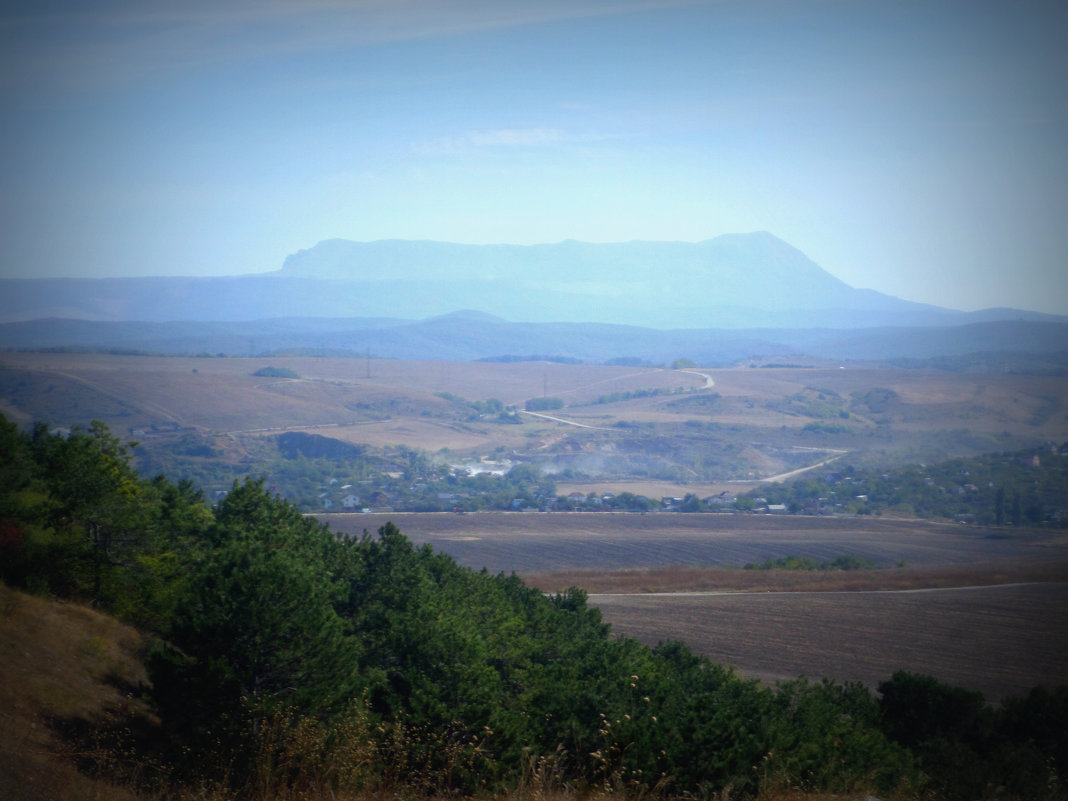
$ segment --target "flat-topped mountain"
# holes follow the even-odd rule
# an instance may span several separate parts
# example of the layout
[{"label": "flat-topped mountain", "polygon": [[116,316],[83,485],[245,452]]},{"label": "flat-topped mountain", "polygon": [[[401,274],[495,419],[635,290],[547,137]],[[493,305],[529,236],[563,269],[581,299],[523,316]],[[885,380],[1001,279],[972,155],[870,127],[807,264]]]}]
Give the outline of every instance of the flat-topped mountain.
[{"label": "flat-topped mountain", "polygon": [[569,241],[544,245],[470,245],[425,241],[386,240],[371,242],[328,240],[290,256],[276,272],[230,277],[162,277],[82,279],[11,279],[0,281],[0,322],[52,317],[104,321],[243,321],[282,317],[390,317],[422,319],[470,308],[517,322],[591,322],[644,326],[665,329],[724,327],[837,327],[955,323],[958,313],[851,287],[822,269],[800,251],[766,232],[726,235],[698,243],[636,241],[609,245]]},{"label": "flat-topped mountain", "polygon": [[[260,340],[300,333],[321,348],[334,346],[337,330],[389,329],[386,343],[361,343],[381,353],[399,353],[395,323],[412,323],[470,310],[448,324],[482,340],[478,348],[462,348],[482,356],[501,332],[488,333],[494,322],[520,324],[581,324],[618,327],[597,334],[613,341],[626,336],[623,328],[676,332],[742,329],[776,330],[794,345],[801,341],[788,330],[946,326],[1013,321],[1065,324],[1065,318],[1009,309],[965,313],[908,301],[870,290],[853,288],[823,270],[797,249],[766,232],[726,235],[698,243],[636,241],[609,245],[569,241],[544,245],[470,245],[425,241],[356,242],[333,239],[289,256],[278,271],[231,277],[168,277],[0,280],[0,324],[52,319],[109,323],[170,324],[169,330],[149,338],[165,350],[201,343],[206,349],[234,331],[233,324],[269,321],[266,332],[244,334]],[[128,339],[105,329],[85,331],[77,343],[55,338],[73,329],[48,323],[45,327],[6,329],[0,346],[84,344],[101,337],[114,347],[128,347]],[[209,326],[193,332],[179,328],[194,322]],[[439,333],[420,341],[438,344]]]},{"label": "flat-topped mountain", "polygon": [[412,300],[438,296],[447,308],[478,308],[514,320],[624,323],[657,327],[703,327],[720,324],[727,308],[735,319],[745,311],[778,313],[823,310],[877,311],[893,314],[936,312],[935,308],[870,291],[854,289],[822,269],[797,249],[766,232],[727,235],[696,243],[639,241],[603,244],[568,241],[543,245],[468,245],[427,241],[388,240],[372,242],[329,240],[288,257],[278,277],[339,281],[369,285],[376,291],[393,286]]}]

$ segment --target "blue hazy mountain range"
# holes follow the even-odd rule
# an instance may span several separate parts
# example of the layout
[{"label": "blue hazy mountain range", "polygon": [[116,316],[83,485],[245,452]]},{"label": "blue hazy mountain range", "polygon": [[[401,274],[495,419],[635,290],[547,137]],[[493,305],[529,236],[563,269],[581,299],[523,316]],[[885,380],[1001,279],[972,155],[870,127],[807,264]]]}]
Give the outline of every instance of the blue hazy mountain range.
[{"label": "blue hazy mountain range", "polygon": [[157,277],[89,279],[7,279],[0,282],[0,348],[74,347],[132,349],[163,353],[221,353],[243,355],[281,351],[370,353],[393,358],[464,359],[540,354],[596,361],[625,357],[658,362],[684,354],[716,363],[764,355],[801,353],[832,358],[926,358],[984,352],[1047,354],[1066,351],[1068,318],[1005,308],[961,313],[846,285],[782,240],[763,232],[722,236],[699,243],[655,242],[596,244],[569,241],[548,245],[466,245],[424,241],[326,241],[288,257],[277,272],[229,277]]},{"label": "blue hazy mountain range", "polygon": [[890,325],[942,325],[1002,319],[1058,319],[1054,316],[1008,310],[961,313],[848,286],[779,238],[762,232],[726,235],[698,243],[644,242],[597,244],[569,241],[547,245],[468,245],[423,241],[389,240],[363,243],[332,239],[289,256],[279,271],[231,277],[158,277],[82,279],[11,279],[0,281],[0,321],[63,318],[110,321],[244,321],[283,317],[387,317],[417,320],[471,308],[515,322],[594,322],[668,329],[689,328],[818,327],[845,328]]},{"label": "blue hazy mountain range", "polygon": [[515,321],[559,321],[617,323],[659,328],[708,327],[786,326],[796,323],[799,311],[837,310],[848,328],[874,311],[900,319],[910,313],[922,318],[938,309],[866,290],[856,290],[823,270],[800,251],[766,232],[727,235],[697,243],[665,242],[587,243],[570,240],[550,245],[467,245],[420,241],[355,242],[331,239],[287,258],[278,277],[360,282],[372,291],[401,287],[410,302],[422,304],[419,316],[474,308]]}]

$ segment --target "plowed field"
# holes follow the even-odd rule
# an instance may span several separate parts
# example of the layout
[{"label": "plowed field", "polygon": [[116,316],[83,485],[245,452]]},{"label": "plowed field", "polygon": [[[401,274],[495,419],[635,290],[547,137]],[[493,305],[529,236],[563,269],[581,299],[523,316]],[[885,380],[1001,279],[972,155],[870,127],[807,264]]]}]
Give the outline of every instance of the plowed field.
[{"label": "plowed field", "polygon": [[[351,534],[374,530],[390,519],[415,543],[427,543],[473,568],[517,573],[546,592],[581,585],[616,633],[635,637],[650,645],[677,638],[713,660],[734,666],[743,675],[770,681],[803,675],[876,685],[899,669],[930,674],[949,682],[981,691],[991,699],[1025,692],[1034,685],[1068,684],[1068,537],[1053,530],[995,530],[911,520],[781,517],[751,515],[562,513],[486,513],[482,514],[324,515],[334,530]],[[851,571],[775,571],[738,569],[744,564],[791,555],[807,556],[822,562],[847,554],[873,560],[883,569]]]}]

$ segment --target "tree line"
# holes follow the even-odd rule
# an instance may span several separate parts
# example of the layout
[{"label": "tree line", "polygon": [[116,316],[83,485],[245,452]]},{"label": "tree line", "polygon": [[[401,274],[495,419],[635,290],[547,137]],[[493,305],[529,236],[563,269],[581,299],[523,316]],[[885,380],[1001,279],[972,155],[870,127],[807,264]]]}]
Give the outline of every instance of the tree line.
[{"label": "tree line", "polygon": [[823,476],[797,479],[787,483],[763,486],[747,494],[751,500],[760,495],[767,503],[784,504],[791,513],[834,513],[879,514],[885,511],[930,518],[938,517],[986,525],[1021,525],[1068,526],[1065,489],[1068,485],[1068,443],[1012,452],[995,453],[928,464],[911,464],[889,470],[832,466]]},{"label": "tree line", "polygon": [[466,569],[428,547],[416,548],[391,524],[357,539],[341,539],[254,480],[240,482],[214,507],[189,483],[139,478],[130,465],[129,449],[100,424],[60,436],[41,424],[26,433],[0,417],[0,579],[28,591],[91,602],[150,633],[147,695],[162,721],[152,737],[134,737],[129,749],[151,753],[156,770],[138,770],[137,779],[161,789],[219,783],[243,798],[305,794],[313,798],[403,788],[427,794],[506,792],[531,781],[588,792],[749,797],[778,786],[837,792],[933,793],[942,798],[1063,798],[1068,787],[1068,689],[1039,690],[995,708],[978,695],[909,673],[894,674],[873,695],[865,686],[800,679],[769,688],[702,658],[677,641],[650,648],[614,635],[578,588],[548,597],[515,577]]}]

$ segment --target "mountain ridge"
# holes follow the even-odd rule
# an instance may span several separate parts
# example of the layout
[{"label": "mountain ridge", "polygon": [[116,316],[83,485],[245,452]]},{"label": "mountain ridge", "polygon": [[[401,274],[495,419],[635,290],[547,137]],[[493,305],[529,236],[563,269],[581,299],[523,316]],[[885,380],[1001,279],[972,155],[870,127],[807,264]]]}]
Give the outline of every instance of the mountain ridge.
[{"label": "mountain ridge", "polygon": [[178,355],[263,356],[292,354],[463,361],[542,354],[596,364],[622,358],[663,365],[683,356],[707,367],[787,357],[791,361],[814,358],[853,361],[923,360],[981,355],[984,364],[992,353],[1004,355],[993,363],[1029,363],[1040,369],[1068,370],[1068,322],[1016,320],[982,321],[953,326],[891,327],[856,329],[810,328],[694,329],[661,330],[611,323],[514,323],[483,313],[459,312],[416,321],[393,318],[284,318],[255,321],[209,322],[106,322],[52,319],[0,324],[0,349],[17,350],[67,349]]},{"label": "mountain ridge", "polygon": [[623,243],[589,243],[572,240],[543,245],[469,245],[421,240],[380,240],[366,243],[333,238],[288,256],[280,269],[267,273],[218,277],[181,277],[0,279],[0,322],[20,322],[50,318],[120,321],[213,323],[288,318],[396,318],[419,321],[467,309],[513,321],[533,323],[612,323],[655,329],[848,328],[961,325],[972,321],[1019,319],[1051,322],[1068,318],[1010,309],[961,312],[897,298],[874,290],[853,288],[825,271],[802,252],[768,232],[724,235],[696,243],[635,241]]}]

